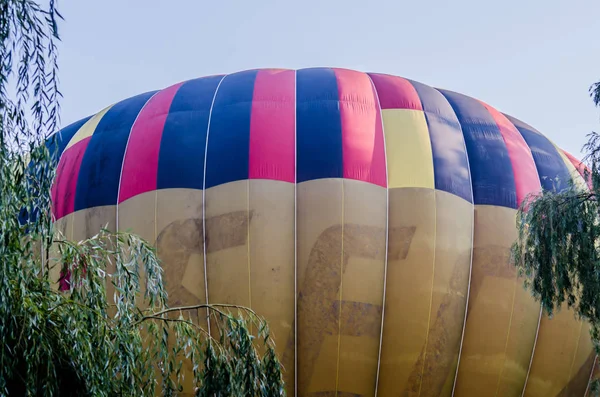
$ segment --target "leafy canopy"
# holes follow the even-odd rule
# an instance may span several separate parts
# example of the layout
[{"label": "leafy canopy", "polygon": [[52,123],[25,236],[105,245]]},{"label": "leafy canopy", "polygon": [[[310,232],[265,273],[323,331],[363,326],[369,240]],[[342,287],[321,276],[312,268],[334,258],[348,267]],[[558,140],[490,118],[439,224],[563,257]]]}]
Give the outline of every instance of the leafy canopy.
[{"label": "leafy canopy", "polygon": [[[547,190],[529,196],[519,209],[517,217],[518,237],[512,248],[513,260],[520,274],[525,276],[525,284],[549,315],[552,315],[564,305],[573,309],[578,318],[591,324],[591,336],[598,353],[600,352],[600,203],[598,199],[600,192],[600,134],[593,132],[588,135],[588,140],[583,149],[586,154],[583,160],[586,168],[583,174],[583,182],[553,180],[555,188],[551,191]],[[600,106],[600,82],[591,85],[590,94],[596,106]]]},{"label": "leafy canopy", "polygon": [[[0,6],[0,211],[0,395],[31,396],[120,396],[176,395],[187,383],[187,392],[199,396],[284,396],[282,372],[266,322],[248,308],[223,305],[202,305],[170,308],[163,278],[163,270],[153,246],[132,233],[100,231],[93,237],[78,242],[66,240],[55,228],[51,210],[50,191],[57,163],[56,146],[48,133],[56,130],[59,112],[58,67],[56,45],[60,15],[52,0],[45,9],[33,0],[3,0]],[[57,274],[62,274],[61,288],[57,288]]]}]

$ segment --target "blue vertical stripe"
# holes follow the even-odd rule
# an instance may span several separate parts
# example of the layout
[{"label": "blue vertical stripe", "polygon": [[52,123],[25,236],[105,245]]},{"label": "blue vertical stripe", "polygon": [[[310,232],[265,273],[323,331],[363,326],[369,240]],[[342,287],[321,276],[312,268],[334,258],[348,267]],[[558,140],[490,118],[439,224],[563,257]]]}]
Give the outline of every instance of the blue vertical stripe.
[{"label": "blue vertical stripe", "polygon": [[472,203],[473,197],[470,172],[463,134],[457,118],[451,106],[441,93],[433,88],[418,82],[409,80],[419,95],[426,118],[431,142],[435,183],[435,188],[458,196]]},{"label": "blue vertical stripe", "polygon": [[521,134],[531,150],[534,161],[540,178],[540,182],[544,190],[559,192],[567,188],[572,177],[568,169],[556,148],[549,140],[535,129],[527,124],[515,118],[505,114],[505,115]]},{"label": "blue vertical stripe", "polygon": [[224,78],[217,93],[213,107],[209,129],[206,165],[206,188],[234,181],[248,179],[249,169],[249,146],[252,103],[257,70],[250,70],[228,75]]},{"label": "blue vertical stripe", "polygon": [[176,188],[202,189],[204,181],[204,166],[207,131],[211,105],[219,83],[224,76],[211,76],[185,82],[179,89],[174,97],[164,126],[159,153],[157,181],[157,189]]},{"label": "blue vertical stripe", "polygon": [[312,68],[297,70],[297,105],[296,112],[297,156],[297,179],[298,183],[309,180],[323,178],[343,178],[342,130],[337,80],[333,70],[326,68]]},{"label": "blue vertical stripe", "polygon": [[89,142],[81,164],[75,198],[75,211],[91,207],[116,204],[121,170],[124,154],[131,128],[144,104],[149,100],[156,91],[138,95],[119,102],[109,109],[99,122]]},{"label": "blue vertical stripe", "polygon": [[479,101],[461,94],[445,90],[439,90],[447,99],[456,114],[462,129],[467,150],[473,186],[474,203],[482,205],[494,205],[512,208],[517,208],[516,187],[512,165],[506,145],[496,123],[486,109]]}]

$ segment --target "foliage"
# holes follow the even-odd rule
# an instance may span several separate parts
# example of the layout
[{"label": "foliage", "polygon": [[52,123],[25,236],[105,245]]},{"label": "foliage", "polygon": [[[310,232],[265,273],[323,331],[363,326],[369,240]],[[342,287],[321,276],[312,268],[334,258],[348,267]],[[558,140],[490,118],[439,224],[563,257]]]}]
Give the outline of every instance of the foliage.
[{"label": "foliage", "polygon": [[[524,201],[519,209],[517,217],[518,236],[512,248],[513,260],[520,274],[525,276],[525,285],[540,302],[545,311],[551,316],[565,304],[574,311],[578,318],[589,323],[591,327],[590,333],[597,352],[600,353],[600,205],[598,198],[600,193],[600,134],[593,132],[588,135],[588,140],[583,149],[586,154],[583,160],[586,167],[583,177],[586,184],[577,184],[572,181],[553,180],[554,189],[532,194]],[[596,106],[600,106],[600,81],[590,86],[590,94]],[[593,389],[598,390],[598,383],[594,382]]]},{"label": "foliage", "polygon": [[519,212],[518,225],[518,239],[513,248],[514,260],[522,275],[526,276],[526,285],[541,303],[550,316],[565,303],[581,316],[592,323],[600,323],[600,254],[597,243],[600,233],[600,225],[598,221],[598,203],[594,194],[571,185],[563,191],[556,193],[546,191],[539,195],[530,197]]},{"label": "foliage", "polygon": [[[190,366],[193,379],[187,379],[197,396],[277,396],[284,395],[281,368],[265,321],[248,308],[218,305],[169,308],[161,264],[152,245],[133,234],[101,230],[93,237],[77,242],[66,240],[53,226],[50,191],[56,167],[55,146],[47,133],[56,129],[59,109],[58,68],[55,43],[58,38],[57,21],[62,19],[51,0],[45,10],[33,0],[2,0],[0,7],[0,173],[0,395],[31,396],[114,396],[175,395],[181,390],[185,365]],[[57,287],[56,274],[61,274],[62,290]]]}]

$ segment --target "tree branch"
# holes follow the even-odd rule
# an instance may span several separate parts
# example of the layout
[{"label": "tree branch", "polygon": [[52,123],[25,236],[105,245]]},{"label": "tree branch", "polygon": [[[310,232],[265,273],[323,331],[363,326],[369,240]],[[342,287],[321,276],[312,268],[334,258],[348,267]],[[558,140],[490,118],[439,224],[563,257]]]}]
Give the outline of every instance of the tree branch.
[{"label": "tree branch", "polygon": [[197,310],[197,309],[206,308],[218,312],[224,316],[228,315],[215,307],[230,308],[234,308],[238,309],[243,310],[257,316],[255,312],[252,309],[238,305],[232,304],[197,304],[199,305],[184,306],[176,307],[163,310],[159,312],[144,316],[132,326],[136,326],[147,319],[157,316],[160,316],[171,312]]}]

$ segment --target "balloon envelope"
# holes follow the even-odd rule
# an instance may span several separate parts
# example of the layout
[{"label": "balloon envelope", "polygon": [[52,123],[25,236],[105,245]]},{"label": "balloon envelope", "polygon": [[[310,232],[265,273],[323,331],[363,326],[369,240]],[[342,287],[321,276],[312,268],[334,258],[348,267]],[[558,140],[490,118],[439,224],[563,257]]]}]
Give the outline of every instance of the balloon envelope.
[{"label": "balloon envelope", "polygon": [[[550,320],[526,291],[509,260],[509,249],[516,236],[516,210],[526,195],[544,189],[562,189],[571,177],[581,181],[581,164],[532,127],[474,98],[395,76],[335,68],[312,68],[299,70],[263,69],[199,78],[125,99],[61,130],[57,135],[60,160],[52,195],[57,227],[73,240],[91,236],[106,224],[114,230],[130,229],[156,245],[165,270],[171,306],[205,303],[232,303],[249,306],[269,321],[285,371],[288,395],[309,396],[488,396],[537,396],[584,395],[595,359],[587,327],[565,309]],[[564,185],[550,185],[557,176]]]}]

